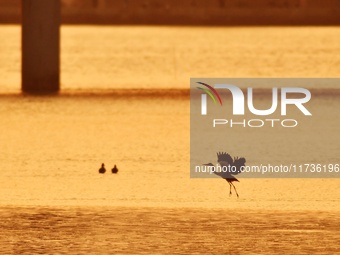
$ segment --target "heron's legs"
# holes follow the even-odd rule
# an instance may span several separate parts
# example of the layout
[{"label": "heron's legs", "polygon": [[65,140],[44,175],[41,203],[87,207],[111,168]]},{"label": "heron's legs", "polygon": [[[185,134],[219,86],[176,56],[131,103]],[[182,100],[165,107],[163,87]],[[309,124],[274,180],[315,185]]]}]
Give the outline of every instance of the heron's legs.
[{"label": "heron's legs", "polygon": [[231,183],[229,181],[228,183],[230,187],[229,197],[230,196],[232,195],[232,190],[231,192],[232,188]]},{"label": "heron's legs", "polygon": [[[231,184],[233,187],[236,193],[237,197],[239,197],[239,196],[237,192],[236,188],[231,182]],[[231,187],[230,186],[230,188],[231,188]]]}]

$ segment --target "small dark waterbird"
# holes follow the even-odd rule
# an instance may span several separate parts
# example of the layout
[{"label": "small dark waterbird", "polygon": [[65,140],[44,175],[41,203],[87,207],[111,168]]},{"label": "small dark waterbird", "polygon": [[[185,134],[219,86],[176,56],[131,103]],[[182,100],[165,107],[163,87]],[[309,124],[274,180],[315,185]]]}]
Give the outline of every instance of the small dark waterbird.
[{"label": "small dark waterbird", "polygon": [[[227,181],[230,186],[229,196],[233,195],[232,194],[232,187],[233,187],[237,196],[238,198],[239,196],[236,189],[236,188],[233,183],[234,182],[239,182],[239,180],[232,175],[238,175],[241,171],[241,167],[245,165],[246,159],[242,157],[243,158],[234,157],[234,161],[232,158],[228,153],[222,152],[218,152],[217,155],[218,160],[218,164],[220,165],[223,171],[219,172],[214,171],[216,172],[213,173],[221,177]],[[215,166],[211,163],[208,163],[203,165],[210,166]],[[228,171],[224,171],[223,169],[227,170]]]},{"label": "small dark waterbird", "polygon": [[118,169],[116,165],[114,165],[114,167],[112,169],[112,173],[114,174],[118,173]]},{"label": "small dark waterbird", "polygon": [[100,169],[99,168],[99,173],[102,174],[103,174],[107,171],[106,170],[103,162]]}]

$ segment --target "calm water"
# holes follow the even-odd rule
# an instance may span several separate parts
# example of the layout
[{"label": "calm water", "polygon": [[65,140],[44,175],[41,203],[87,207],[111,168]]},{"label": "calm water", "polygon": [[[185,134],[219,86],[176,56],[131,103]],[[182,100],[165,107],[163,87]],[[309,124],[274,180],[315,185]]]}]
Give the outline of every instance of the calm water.
[{"label": "calm water", "polygon": [[[0,214],[1,220],[0,247],[3,254],[44,254],[48,253],[71,254],[87,253],[98,254],[184,254],[291,254],[335,254],[339,249],[340,180],[336,179],[241,179],[236,185],[241,198],[228,197],[228,185],[221,179],[189,179],[189,100],[186,95],[166,96],[134,96],[127,91],[113,93],[105,91],[95,94],[87,89],[156,88],[188,88],[190,76],[309,76],[337,76],[339,72],[339,28],[283,28],[279,30],[272,28],[187,28],[63,27],[62,85],[68,91],[57,97],[23,96],[14,92],[19,86],[19,29],[15,26],[0,26],[0,30],[6,40],[0,41],[0,71],[2,78],[0,82],[1,91],[13,93],[0,95]],[[319,123],[304,121],[305,127],[279,137],[269,133],[271,139],[279,140],[281,145],[275,159],[283,163],[299,160],[314,160],[339,163],[339,96],[318,95],[311,105],[313,117],[320,118]],[[236,132],[241,140],[252,137],[251,143],[258,146],[245,149],[241,146],[232,148],[234,153],[245,155],[250,163],[268,160],[270,142],[265,134]],[[96,173],[103,161],[109,171],[116,163],[120,170],[118,175]],[[213,41],[219,34],[222,41]]]},{"label": "calm water", "polygon": [[[294,252],[300,254],[334,254],[339,248],[339,223],[340,183],[338,179],[241,179],[236,185],[241,198],[228,197],[228,186],[225,181],[218,179],[189,179],[189,102],[187,98],[130,98],[120,99],[110,95],[80,95],[75,96],[64,95],[57,97],[2,96],[0,108],[1,129],[0,138],[1,142],[0,205],[1,228],[0,241],[4,254],[44,254],[49,253],[72,254],[86,253],[99,254],[204,254],[282,254]],[[118,175],[106,174],[101,176],[97,172],[101,162],[105,162],[109,169],[116,163],[120,170]],[[330,154],[320,152],[320,148],[314,146],[308,150],[299,152],[301,156],[319,154],[323,161],[336,153],[332,150]],[[339,104],[338,98],[327,97],[318,102],[325,111]],[[262,147],[246,156],[250,162],[259,161],[263,156]],[[339,142],[335,137],[329,146],[338,150]],[[292,148],[289,140],[280,145],[285,149]],[[322,136],[313,138],[315,144],[322,144]],[[298,130],[290,139],[300,139]],[[238,146],[234,151],[243,149]],[[324,127],[320,124],[317,130]]]},{"label": "calm water", "polygon": [[[73,96],[64,95],[57,97],[2,96],[0,107],[1,130],[0,137],[2,148],[0,159],[2,171],[0,173],[0,204],[5,205],[43,205],[142,206],[265,209],[339,210],[340,194],[340,183],[338,179],[306,179],[242,179],[237,185],[241,198],[227,197],[228,185],[220,179],[190,179],[189,166],[189,100],[185,97],[169,98],[116,98],[110,94],[94,95],[80,95]],[[339,107],[339,98],[326,96],[315,100],[310,109],[314,114],[313,118],[322,118],[318,126],[312,121],[301,122],[301,128],[285,130],[278,128],[272,131],[233,129],[229,143],[234,145],[228,150],[233,155],[242,155],[246,157],[248,164],[253,165],[263,162],[287,164],[313,161],[339,163],[339,137],[337,133],[340,115],[331,111]],[[119,175],[100,175],[96,173],[103,161],[109,170],[117,163],[120,170]],[[215,161],[215,150],[206,158]],[[255,150],[258,142],[264,145]],[[281,143],[278,149],[276,143]],[[304,132],[310,135],[305,137]]]},{"label": "calm water", "polygon": [[[250,28],[198,27],[181,27],[107,26],[103,27],[89,26],[61,26],[61,79],[62,87],[66,89],[131,88],[189,88],[189,77],[338,77],[340,72],[340,57],[339,50],[340,27],[254,27]],[[20,27],[0,25],[1,40],[0,45],[0,91],[11,91],[20,88]]]},{"label": "calm water", "polygon": [[1,230],[0,239],[3,254],[307,254],[337,254],[340,248],[339,239],[339,214],[322,212],[314,213],[307,211],[296,212],[237,210],[221,210],[213,209],[207,210],[197,209],[125,208],[66,208],[62,209],[44,208],[31,209],[16,207],[16,210],[7,208],[0,211],[3,219],[0,223]]}]

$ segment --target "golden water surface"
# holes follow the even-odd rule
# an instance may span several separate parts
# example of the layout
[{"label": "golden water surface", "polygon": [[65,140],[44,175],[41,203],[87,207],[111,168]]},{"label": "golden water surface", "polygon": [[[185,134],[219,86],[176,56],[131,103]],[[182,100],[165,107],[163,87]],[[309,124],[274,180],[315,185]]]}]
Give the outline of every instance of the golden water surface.
[{"label": "golden water surface", "polygon": [[[29,96],[18,93],[20,85],[20,28],[16,26],[0,26],[1,39],[0,44],[0,124],[0,247],[3,254],[139,254],[336,254],[339,250],[340,183],[338,179],[241,179],[236,185],[241,198],[228,197],[229,185],[222,179],[190,179],[189,167],[190,153],[189,99],[187,94],[167,94],[159,89],[189,88],[189,77],[337,77],[340,72],[340,29],[336,27],[255,28],[121,27],[63,26],[61,30],[62,92],[59,96]],[[339,163],[339,95],[317,95],[311,106],[314,116],[321,121],[307,121],[286,136],[275,136],[274,132],[265,133],[234,131],[240,138],[239,146],[225,148],[233,154],[243,152],[249,164],[270,160],[288,164],[292,161],[305,160]],[[152,93],[144,96],[130,93],[128,89],[154,89]],[[109,171],[102,176],[97,173],[102,162]],[[258,146],[246,149],[245,137]],[[120,172],[116,176],[109,172],[115,163]],[[276,153],[269,138],[279,144]],[[212,151],[211,160],[216,160]]]}]

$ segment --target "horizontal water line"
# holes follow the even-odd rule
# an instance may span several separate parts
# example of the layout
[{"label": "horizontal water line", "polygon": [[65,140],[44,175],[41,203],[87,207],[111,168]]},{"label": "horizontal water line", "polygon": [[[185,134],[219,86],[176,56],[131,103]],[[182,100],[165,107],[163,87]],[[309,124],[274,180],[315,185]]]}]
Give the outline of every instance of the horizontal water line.
[{"label": "horizontal water line", "polygon": [[[185,98],[189,99],[190,93],[190,88],[162,89],[153,88],[149,89],[139,89],[134,89],[62,89],[57,93],[24,93],[19,90],[11,91],[0,91],[0,97],[23,96],[56,96],[75,97],[79,96],[82,97],[86,96],[95,97],[100,96],[98,97],[106,96],[110,97],[127,98],[150,98],[155,97],[178,98]],[[313,96],[340,96],[340,88],[309,88],[309,90]],[[253,94],[257,95],[270,96],[272,95],[272,88],[253,88]],[[202,92],[197,90],[193,90],[192,93],[197,94],[195,93],[202,94]],[[242,90],[245,95],[248,89],[242,89]]]}]

